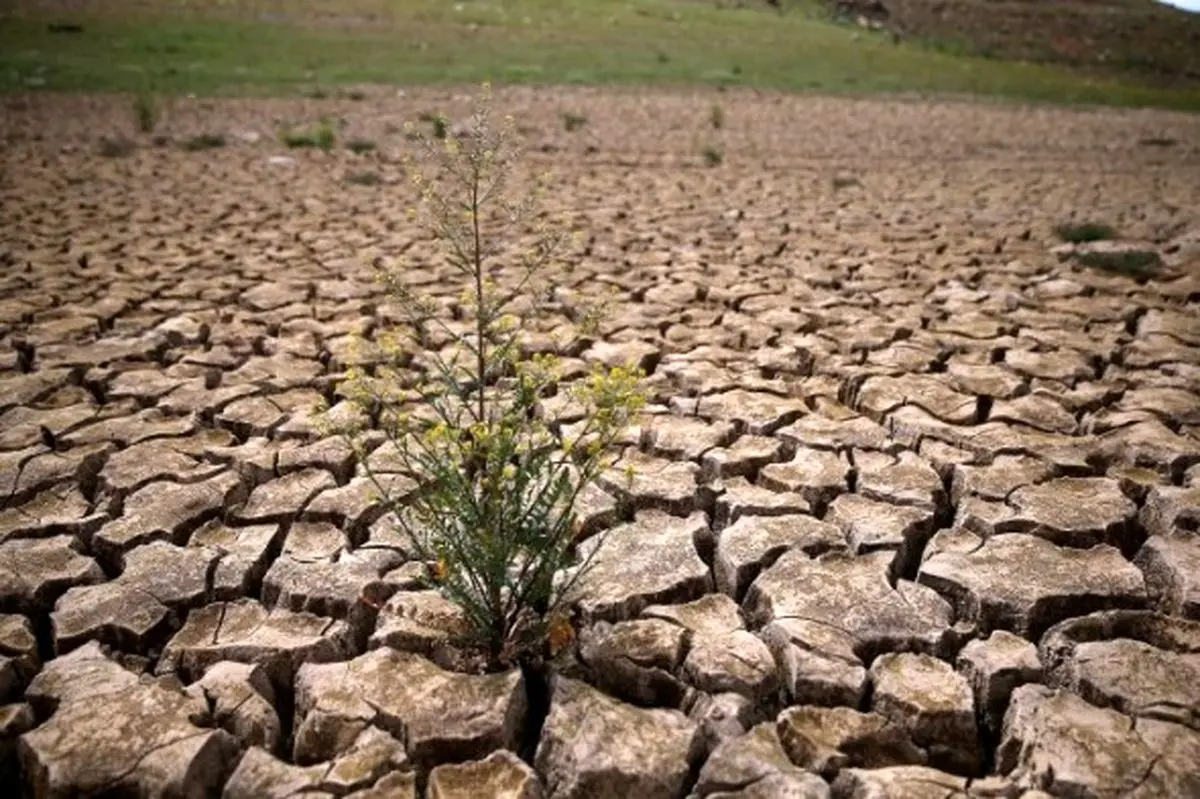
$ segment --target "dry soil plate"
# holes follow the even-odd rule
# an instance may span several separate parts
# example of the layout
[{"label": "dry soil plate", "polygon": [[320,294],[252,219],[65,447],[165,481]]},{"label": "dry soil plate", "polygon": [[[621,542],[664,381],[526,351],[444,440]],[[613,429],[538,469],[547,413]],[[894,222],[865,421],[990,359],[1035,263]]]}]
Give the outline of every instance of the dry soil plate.
[{"label": "dry soil plate", "polygon": [[[404,547],[374,504],[350,452],[317,433],[309,413],[352,361],[351,334],[379,329],[388,312],[368,274],[374,258],[397,259],[448,293],[433,245],[409,224],[402,124],[424,112],[462,113],[454,94],[370,89],[360,101],[177,101],[160,131],[123,158],[100,158],[98,140],[129,125],[128,100],[39,96],[6,99],[0,203],[0,702],[0,753],[7,778],[46,798],[121,789],[147,796],[410,796],[418,784],[432,796],[676,797],[1017,796],[1030,789],[1085,796],[1200,796],[1200,359],[1200,118],[1167,114],[721,94],[522,89],[498,94],[530,138],[529,170],[553,170],[549,206],[579,238],[572,290],[585,295],[616,290],[615,311],[578,361],[636,359],[650,369],[654,400],[626,455],[638,477],[590,498],[588,530],[611,529],[581,600],[577,668],[554,683],[544,724],[519,675],[456,675],[437,666],[449,606],[415,587]],[[1162,255],[1160,276],[1147,282],[1082,268],[1057,247],[1053,227],[1070,219],[1104,221]],[[376,153],[284,151],[275,134],[326,114],[343,119],[338,140],[371,139]],[[224,133],[225,148],[187,153],[177,143],[200,133]],[[379,186],[346,180],[370,170]],[[563,112],[587,118],[567,132]]]}]

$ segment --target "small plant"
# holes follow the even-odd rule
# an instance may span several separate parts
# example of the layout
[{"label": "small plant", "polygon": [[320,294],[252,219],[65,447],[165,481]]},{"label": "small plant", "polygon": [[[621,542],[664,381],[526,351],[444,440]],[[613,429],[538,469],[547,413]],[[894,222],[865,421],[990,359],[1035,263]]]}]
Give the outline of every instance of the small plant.
[{"label": "small plant", "polygon": [[366,99],[366,93],[361,90],[353,89],[347,91],[345,94],[346,98],[352,101],[362,101]]},{"label": "small plant", "polygon": [[1055,229],[1056,234],[1065,242],[1078,244],[1112,239],[1116,238],[1117,234],[1114,228],[1104,223],[1088,222],[1084,223],[1066,223],[1058,225]]},{"label": "small plant", "polygon": [[159,102],[152,93],[145,91],[137,94],[134,99],[133,108],[136,126],[138,131],[145,134],[153,133],[157,126],[160,119],[161,111]]},{"label": "small plant", "polygon": [[371,187],[380,185],[382,182],[382,178],[377,172],[371,171],[357,171],[346,174],[346,182],[353,185]]},{"label": "small plant", "polygon": [[567,132],[574,132],[584,127],[588,121],[586,116],[572,112],[563,112],[561,116],[563,122],[564,128]]},{"label": "small plant", "polygon": [[701,155],[706,166],[715,167],[721,164],[724,159],[724,154],[723,149],[716,145],[710,144],[703,147],[701,151]]},{"label": "small plant", "polygon": [[719,130],[723,128],[725,124],[725,115],[723,107],[719,104],[714,103],[710,109],[709,120],[711,127],[715,130]]},{"label": "small plant", "polygon": [[107,158],[120,158],[127,157],[133,154],[137,148],[137,144],[131,138],[121,135],[103,137],[98,144],[97,151],[100,156]]},{"label": "small plant", "polygon": [[[434,139],[443,140],[447,138],[449,131],[449,122],[448,118],[441,114],[432,114],[427,112],[419,115],[419,120],[430,125],[432,130],[432,136]],[[420,134],[414,130],[409,130],[408,135],[409,139],[416,141],[420,139]]]},{"label": "small plant", "polygon": [[308,130],[292,131],[285,132],[281,138],[283,143],[289,148],[314,148],[328,151],[332,149],[335,143],[336,135],[332,124],[326,119],[322,119],[316,126]]},{"label": "small plant", "polygon": [[1157,252],[1150,250],[1095,250],[1076,254],[1076,259],[1081,265],[1103,271],[1143,280],[1155,277],[1161,265],[1161,258]]},{"label": "small plant", "polygon": [[326,90],[319,86],[308,89],[304,94],[308,99],[324,99],[328,97]]},{"label": "small plant", "polygon": [[357,138],[349,140],[346,144],[346,148],[352,152],[359,155],[374,151],[378,148],[375,142],[367,139]]},{"label": "small plant", "polygon": [[223,148],[226,144],[226,139],[222,134],[206,133],[202,133],[188,138],[182,144],[183,149],[190,152],[195,152]]},{"label": "small plant", "polygon": [[[554,311],[555,286],[566,277],[555,256],[563,236],[537,227],[536,194],[512,199],[509,178],[521,146],[510,119],[495,125],[486,86],[462,140],[420,136],[425,164],[413,172],[422,200],[418,213],[445,247],[445,269],[462,283],[457,301],[420,294],[412,271],[403,265],[376,267],[403,323],[399,328],[375,333],[382,362],[371,373],[353,368],[339,390],[381,431],[389,462],[418,486],[401,497],[376,472],[366,454],[366,425],[341,426],[389,511],[426,567],[426,581],[462,608],[469,633],[460,645],[473,647],[491,671],[518,665],[538,669],[570,635],[565,599],[596,551],[590,547],[579,563],[575,503],[581,491],[611,465],[610,450],[645,401],[638,369],[596,367],[584,378],[565,383],[555,356],[524,357],[522,343],[527,324]],[[543,399],[556,393],[568,397],[586,420],[569,428],[551,422],[541,410]],[[596,320],[593,313],[576,322],[586,329]]]}]

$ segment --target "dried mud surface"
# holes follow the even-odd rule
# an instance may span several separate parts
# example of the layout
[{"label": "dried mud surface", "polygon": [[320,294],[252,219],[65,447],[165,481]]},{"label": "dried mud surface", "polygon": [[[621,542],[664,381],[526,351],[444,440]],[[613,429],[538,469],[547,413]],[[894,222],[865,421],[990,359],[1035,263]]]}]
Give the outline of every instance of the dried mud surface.
[{"label": "dried mud surface", "polygon": [[[352,333],[376,334],[390,314],[367,268],[377,258],[396,260],[451,295],[432,243],[409,223],[402,123],[430,110],[460,118],[465,99],[448,92],[367,89],[361,101],[178,100],[159,132],[123,159],[97,155],[99,137],[130,128],[127,99],[33,96],[4,99],[0,244],[0,704],[0,780],[38,797],[91,795],[653,797],[1200,796],[1200,313],[1200,116],[940,103],[572,89],[499,92],[531,143],[526,169],[553,171],[549,206],[580,238],[570,253],[574,295],[616,294],[599,338],[569,344],[569,362],[637,360],[649,369],[654,399],[624,455],[638,477],[607,481],[589,500],[585,531],[610,530],[580,599],[576,664],[545,688],[513,674],[480,677],[443,671],[442,638],[454,612],[415,584],[413,569],[346,448],[316,432],[310,413],[354,360]],[[1052,231],[1065,221],[1104,221],[1163,260],[1158,278],[1142,281],[1079,267]],[[341,118],[338,139],[373,139],[376,153],[283,150],[275,134],[326,114]],[[177,145],[200,132],[225,134],[225,148],[191,153]],[[570,303],[542,332],[569,330]],[[377,172],[381,185],[352,185],[348,175]],[[712,104],[724,107],[725,127],[710,126]],[[567,132],[563,112],[587,118]]]}]

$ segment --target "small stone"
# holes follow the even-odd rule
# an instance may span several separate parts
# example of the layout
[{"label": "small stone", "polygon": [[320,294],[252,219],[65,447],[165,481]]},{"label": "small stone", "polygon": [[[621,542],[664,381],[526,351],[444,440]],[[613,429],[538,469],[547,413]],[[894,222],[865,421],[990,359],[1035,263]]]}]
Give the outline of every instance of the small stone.
[{"label": "small stone", "polygon": [[30,705],[22,703],[0,704],[0,786],[16,794],[20,784],[19,737],[37,726],[37,719]]},{"label": "small stone", "polygon": [[709,480],[735,477],[739,476],[751,479],[763,469],[778,459],[783,449],[782,443],[773,437],[748,435],[739,437],[733,444],[726,447],[720,447],[706,451],[701,460],[703,478]]},{"label": "small stone", "polygon": [[876,658],[870,671],[874,689],[872,704],[873,710],[908,730],[914,742],[928,751],[930,762],[933,766],[969,776],[977,776],[982,766],[982,753],[975,721],[974,696],[966,679],[945,662],[925,654],[891,653]]},{"label": "small stone", "polygon": [[254,489],[244,506],[234,512],[235,519],[243,523],[288,522],[298,517],[311,499],[321,492],[336,486],[333,476],[322,469],[311,468],[295,472],[263,484]]},{"label": "small stone", "polygon": [[1147,540],[1133,562],[1144,574],[1148,593],[1153,604],[1162,612],[1200,621],[1200,537],[1177,535],[1172,537],[1154,536]]},{"label": "small stone", "polygon": [[598,362],[610,368],[622,368],[627,367],[638,368],[648,371],[659,361],[661,354],[658,347],[648,342],[642,341],[612,342],[601,341],[589,348],[583,355],[584,360]]},{"label": "small stone", "polygon": [[347,799],[419,799],[417,791],[417,775],[412,772],[401,772],[397,771],[384,776],[371,788],[360,790],[348,795]]},{"label": "small stone", "polygon": [[711,424],[699,418],[663,415],[653,417],[642,429],[643,444],[653,456],[670,459],[699,460],[708,451],[729,445],[737,435],[732,423],[726,422]]},{"label": "small stone", "polygon": [[1121,491],[1115,481],[1104,478],[1060,478],[1048,482],[1017,489],[1007,501],[1017,510],[1017,518],[1027,526],[1024,531],[1063,546],[1084,548],[1099,544],[1109,544],[1127,551],[1133,544],[1131,524],[1138,509]]},{"label": "small stone", "polygon": [[[983,635],[1000,628],[1034,640],[1053,624],[1065,618],[1108,608],[1141,608],[1147,603],[1142,574],[1113,547],[1101,545],[1086,549],[1059,547],[1039,537],[1020,534],[995,535],[983,541],[967,532],[958,533],[959,545],[926,558],[916,580],[935,589],[954,605],[959,619],[977,623]],[[1021,580],[1013,580],[1013,574],[1021,574]]]},{"label": "small stone", "polygon": [[223,730],[202,729],[191,722],[197,704],[188,697],[153,684],[143,684],[134,678],[132,683],[104,693],[63,698],[48,721],[20,738],[20,755],[25,783],[32,795],[50,797],[91,795],[103,792],[144,796],[216,795],[240,750],[232,737]]},{"label": "small stone", "polygon": [[692,462],[666,460],[635,453],[627,455],[612,468],[598,476],[595,484],[609,494],[636,510],[654,510],[678,516],[688,516],[698,508],[697,481],[699,467]]},{"label": "small stone", "polygon": [[449,764],[438,766],[430,772],[427,788],[428,799],[478,799],[483,796],[492,799],[542,799],[544,793],[537,775],[532,769],[511,752],[497,751],[482,760],[459,764]]},{"label": "small stone", "polygon": [[[417,653],[447,668],[457,655],[455,644],[459,637],[467,632],[467,617],[462,607],[449,600],[437,589],[421,590],[402,590],[394,594],[379,611],[374,632],[370,637],[369,644],[371,648],[386,647]],[[424,565],[419,563],[422,579],[427,575]]]},{"label": "small stone", "polygon": [[743,735],[759,716],[761,711],[742,695],[727,693],[713,695],[701,693],[695,693],[692,698],[692,703],[687,716],[697,723],[700,728],[704,751],[711,752],[722,742]]},{"label": "small stone", "polygon": [[194,482],[206,480],[223,471],[220,465],[203,463],[177,448],[173,439],[151,439],[113,454],[106,462],[99,475],[99,490],[102,494],[124,498],[154,481]]},{"label": "small stone", "polygon": [[1080,353],[1064,349],[1046,352],[1038,352],[1022,349],[1012,349],[1005,354],[1005,363],[1015,370],[1030,377],[1058,381],[1071,385],[1080,380],[1089,380],[1096,376],[1086,358]]},{"label": "small stone", "polygon": [[638,797],[642,799],[676,799],[683,794],[689,775],[703,754],[699,727],[681,713],[672,710],[635,708],[608,697],[583,683],[562,677],[554,677],[549,714],[544,725],[536,756],[536,768],[543,777],[549,795],[558,799],[586,799],[603,796]]},{"label": "small stone", "polygon": [[759,633],[774,656],[783,685],[792,703],[825,706],[861,706],[868,688],[868,675],[860,660],[853,653],[854,640],[848,637],[833,649],[843,649],[841,654],[821,648],[821,635],[814,625],[795,619],[783,619],[769,624]]},{"label": "small stone", "polygon": [[258,746],[276,753],[282,739],[281,725],[274,707],[274,692],[266,672],[259,666],[225,661],[216,664],[207,670],[203,676],[187,688],[188,693],[204,700],[212,710],[214,721],[237,739],[242,746],[247,748]]},{"label": "small stone", "polygon": [[736,600],[740,600],[749,586],[764,568],[768,568],[787,550],[796,548],[813,557],[845,547],[845,538],[837,528],[807,515],[793,514],[777,516],[744,516],[720,532],[717,542],[714,570],[717,589]]},{"label": "small stone", "polygon": [[210,549],[178,547],[160,540],[134,549],[125,555],[123,572],[115,582],[145,593],[173,610],[181,611],[203,604],[208,598],[208,577],[220,557],[220,553]]},{"label": "small stone", "polygon": [[919,556],[935,527],[935,516],[932,508],[910,507],[875,501],[858,494],[846,494],[839,497],[831,504],[825,517],[828,522],[842,529],[852,552],[856,554],[879,552],[894,553],[891,566],[894,575],[915,574]]},{"label": "small stone", "polygon": [[891,451],[898,448],[896,442],[890,440],[887,430],[876,422],[862,416],[845,419],[833,419],[813,414],[807,416],[779,430],[777,435],[785,442],[794,445],[826,450],[845,451],[849,449]]},{"label": "small stone", "polygon": [[1194,766],[1200,759],[1200,734],[1182,726],[1148,719],[1133,719],[1113,710],[1092,705],[1067,691],[1050,689],[1039,685],[1024,685],[1015,690],[1003,725],[1003,735],[996,757],[996,771],[1009,776],[1018,786],[1043,789],[1053,796],[1119,796],[1139,799],[1200,795],[1200,774]]},{"label": "small stone", "polygon": [[784,398],[770,393],[738,389],[702,396],[697,407],[697,415],[708,419],[733,422],[737,427],[739,432],[754,435],[770,435],[778,429],[793,422],[806,412],[807,408],[801,400],[793,398]]},{"label": "small stone", "polygon": [[795,617],[843,631],[853,639],[854,655],[870,660],[876,654],[896,648],[937,653],[947,651],[952,641],[952,611],[947,603],[924,586],[898,579],[894,588],[887,578],[893,557],[886,551],[853,557],[831,552],[813,560],[798,550],[790,550],[757,578],[748,591],[744,605],[751,626],[764,625],[776,620]]},{"label": "small stone", "polygon": [[942,479],[928,462],[910,451],[903,451],[895,455],[879,452],[863,451],[855,454],[854,460],[857,473],[856,492],[868,499],[900,506],[907,506],[937,513],[947,504]]},{"label": "small stone", "polygon": [[408,758],[426,769],[443,763],[483,757],[500,748],[517,749],[526,711],[525,686],[519,671],[475,676],[445,671],[419,655],[382,648],[345,662],[319,664],[310,662],[301,667],[296,678],[296,723],[294,754],[297,763],[314,762],[338,756],[367,726],[374,725],[405,741]]},{"label": "small stone", "polygon": [[31,615],[50,612],[60,596],[72,587],[96,584],[106,579],[104,573],[93,559],[80,554],[78,541],[71,536],[57,536],[44,539],[13,540],[0,544],[0,610],[7,612],[19,612]]},{"label": "small stone", "polygon": [[70,589],[59,599],[51,616],[56,654],[64,654],[88,641],[95,640],[123,651],[146,655],[159,650],[178,623],[169,609],[151,595],[118,581],[89,586],[81,586]]},{"label": "small stone", "polygon": [[77,485],[66,483],[61,483],[37,494],[27,502],[0,510],[0,542],[22,538],[44,538],[56,535],[70,535],[86,540],[109,519],[108,514],[101,510],[91,512],[91,505]]},{"label": "small stone", "polygon": [[225,799],[288,799],[299,795],[324,799],[331,794],[319,792],[321,781],[328,769],[326,763],[305,767],[288,764],[276,758],[262,748],[252,747],[243,755],[220,795]]},{"label": "small stone", "polygon": [[388,733],[376,727],[369,727],[360,733],[348,750],[342,753],[336,758],[323,778],[321,787],[337,796],[343,796],[358,789],[367,789],[378,784],[389,775],[402,770],[408,773],[412,768],[402,742]]},{"label": "small stone", "polygon": [[1003,502],[1018,488],[1044,482],[1054,476],[1055,470],[1051,465],[1039,459],[1022,455],[1000,455],[987,465],[958,464],[954,467],[951,489],[951,500],[956,506],[969,495],[996,502]]},{"label": "small stone", "polygon": [[798,493],[815,507],[823,508],[838,495],[848,491],[848,479],[851,467],[845,454],[801,446],[797,448],[795,455],[789,462],[768,464],[761,471],[758,484],[774,491]]},{"label": "small stone", "polygon": [[710,755],[701,771],[692,796],[706,797],[716,794],[730,795],[769,778],[787,776],[800,783],[810,783],[810,790],[817,791],[818,784],[828,792],[827,786],[817,777],[798,768],[791,762],[778,737],[775,724],[769,722],[758,725],[743,735],[723,742]]},{"label": "small stone", "polygon": [[268,607],[279,607],[298,612],[302,611],[346,621],[357,640],[365,640],[375,627],[376,611],[374,606],[386,599],[390,592],[380,579],[379,570],[367,563],[346,558],[336,562],[305,562],[283,555],[276,559],[264,577],[262,589],[263,604]]},{"label": "small stone", "polygon": [[676,676],[686,652],[686,629],[661,619],[641,619],[612,625],[600,621],[580,633],[579,658],[590,668],[592,679],[597,687],[614,695],[645,706],[680,707],[685,695],[685,687]]},{"label": "small stone", "polygon": [[333,563],[339,561],[350,545],[345,533],[336,525],[326,522],[297,522],[290,526],[280,554],[301,563]]},{"label": "small stone", "polygon": [[1153,488],[1148,494],[1140,515],[1140,521],[1148,536],[1159,536],[1169,538],[1177,535],[1181,532],[1200,532],[1200,485],[1187,487],[1162,486]]},{"label": "small stone", "polygon": [[387,508],[382,499],[385,495],[396,501],[407,498],[416,484],[402,475],[376,475],[379,485],[369,477],[355,477],[344,485],[324,491],[316,496],[305,506],[302,515],[306,521],[331,522],[341,527],[353,536],[364,536],[369,527],[385,515]]},{"label": "small stone", "polygon": [[41,665],[37,649],[37,643],[32,626],[26,617],[18,615],[0,615],[0,704],[14,701],[20,697],[29,681],[37,672]]},{"label": "small stone", "polygon": [[592,557],[591,566],[573,587],[585,620],[621,621],[635,617],[647,606],[658,603],[683,602],[700,597],[712,589],[709,568],[700,558],[696,548],[697,538],[710,534],[706,516],[698,512],[683,520],[658,511],[645,511],[637,514],[635,521],[614,528],[599,539],[590,539],[581,545],[581,549],[599,548]]},{"label": "small stone", "polygon": [[735,477],[717,486],[723,489],[716,500],[713,526],[715,530],[721,530],[748,516],[767,517],[785,515],[806,514],[812,512],[812,506],[804,497],[796,493],[777,492],[752,483],[741,477]]},{"label": "small stone", "polygon": [[991,421],[1011,422],[1024,425],[1048,432],[1072,435],[1076,433],[1078,424],[1074,416],[1050,396],[1044,393],[1031,393],[1016,398],[997,401],[993,406],[988,417]]},{"label": "small stone", "polygon": [[47,716],[54,712],[60,704],[122,692],[140,681],[137,675],[105,656],[97,642],[90,642],[68,654],[50,660],[31,681],[26,691],[26,699],[42,717]]},{"label": "small stone", "polygon": [[900,376],[878,376],[869,378],[857,389],[854,406],[869,417],[878,421],[903,405],[915,405],[941,421],[957,425],[966,425],[975,422],[976,408],[975,398],[956,391],[937,375],[911,373]]},{"label": "small stone", "polygon": [[218,552],[222,555],[212,574],[212,600],[217,601],[233,601],[258,592],[253,587],[260,584],[267,569],[274,549],[279,546],[283,528],[273,524],[230,527],[216,519],[193,532],[188,544],[189,548],[200,548]]},{"label": "small stone", "polygon": [[187,535],[196,527],[217,516],[230,504],[239,501],[244,495],[242,482],[236,474],[227,471],[199,483],[152,482],[125,499],[123,515],[107,524],[93,537],[93,546],[98,557],[115,566],[127,551],[155,540],[162,540],[181,545],[185,543]]},{"label": "small stone", "polygon": [[990,731],[998,734],[1012,692],[1022,684],[1041,682],[1043,673],[1036,647],[1031,643],[1007,631],[996,630],[988,638],[970,641],[959,654],[957,662],[958,668],[973,688],[978,716]]},{"label": "small stone", "polygon": [[1045,665],[1051,685],[1070,689],[1092,704],[1115,709],[1129,716],[1159,720],[1184,725],[1200,732],[1200,629],[1200,623],[1143,611],[1108,611],[1063,621],[1046,632],[1039,646],[1039,653]]},{"label": "small stone", "polygon": [[[848,768],[840,772],[833,782],[832,789],[835,796],[853,799],[922,799],[934,797],[952,799],[1007,799],[1016,796],[1011,786],[1001,783],[993,793],[979,788],[980,781],[950,774],[932,767],[911,765],[907,766],[893,766],[875,769]],[[1021,799],[1036,799],[1028,794],[1022,794]]]},{"label": "small stone", "polygon": [[190,682],[200,678],[211,666],[223,660],[261,665],[276,688],[288,688],[301,664],[316,664],[345,658],[350,649],[349,632],[346,623],[305,613],[295,613],[281,609],[269,610],[253,600],[212,603],[190,613],[183,627],[168,643],[158,664],[157,673],[161,675],[177,673]]},{"label": "small stone", "polygon": [[787,708],[777,719],[776,728],[780,740],[791,761],[801,768],[816,772],[829,779],[846,767],[880,768],[892,765],[925,764],[925,754],[915,745],[904,728],[875,713],[862,713],[847,707],[828,708],[808,706]]},{"label": "small stone", "polygon": [[348,750],[334,761],[304,766],[285,763],[261,747],[249,747],[225,787],[223,799],[293,799],[300,796],[324,799],[347,796],[363,799],[416,799],[415,776],[405,757],[403,745],[393,737],[375,728],[368,728],[356,739]]},{"label": "small stone", "polygon": [[649,607],[642,613],[646,617],[667,619],[691,631],[691,644],[683,664],[683,671],[698,690],[708,693],[738,693],[757,703],[766,702],[778,686],[775,663],[767,646],[758,638],[744,629],[737,606],[730,598],[722,594],[710,594],[696,601],[682,605]]}]

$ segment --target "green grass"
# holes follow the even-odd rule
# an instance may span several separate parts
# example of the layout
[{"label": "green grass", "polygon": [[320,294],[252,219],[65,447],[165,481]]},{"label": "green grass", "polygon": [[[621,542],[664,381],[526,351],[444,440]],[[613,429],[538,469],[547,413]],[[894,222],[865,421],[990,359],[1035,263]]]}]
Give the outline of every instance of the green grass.
[{"label": "green grass", "polygon": [[724,160],[724,150],[718,146],[709,144],[703,147],[701,151],[701,156],[705,165],[711,167],[719,166]]},{"label": "green grass", "polygon": [[348,140],[345,146],[347,150],[360,155],[376,151],[377,147],[375,141],[359,138]]},{"label": "green grass", "polygon": [[327,120],[323,120],[315,126],[309,129],[297,130],[289,130],[282,133],[280,137],[281,142],[288,148],[295,149],[307,148],[328,151],[334,147],[336,135],[331,123]]},{"label": "green grass", "polygon": [[1161,258],[1156,251],[1145,250],[1126,250],[1122,251],[1096,251],[1077,254],[1076,259],[1083,266],[1140,280],[1149,280],[1157,275],[1162,264]]},{"label": "green grass", "polygon": [[[287,19],[266,23],[255,14],[237,15],[215,0],[170,5],[170,12],[152,16],[139,12],[70,15],[84,30],[73,34],[51,34],[46,13],[18,10],[0,24],[0,91],[33,87],[74,91],[138,91],[149,79],[160,93],[301,95],[315,85],[471,83],[697,85],[752,86],[765,89],[851,93],[898,92],[990,96],[1021,101],[1154,106],[1200,111],[1200,89],[1172,90],[1082,75],[1050,67],[942,53],[830,23],[801,8],[784,13],[664,0],[467,0],[455,4],[441,0],[315,0],[291,5],[259,0]],[[370,24],[336,25],[286,10],[290,7],[322,8],[350,16],[366,8],[385,11]]]},{"label": "green grass", "polygon": [[1055,231],[1061,240],[1070,243],[1083,243],[1114,239],[1117,235],[1116,230],[1109,224],[1098,222],[1086,222],[1082,223],[1066,223],[1056,226]]},{"label": "green grass", "polygon": [[154,96],[148,93],[143,92],[136,95],[133,108],[136,125],[140,132],[149,134],[153,132],[157,126],[161,113],[158,102]]}]

